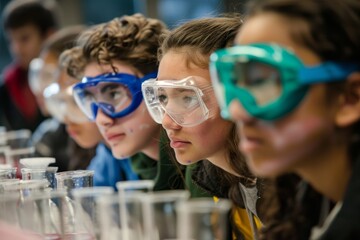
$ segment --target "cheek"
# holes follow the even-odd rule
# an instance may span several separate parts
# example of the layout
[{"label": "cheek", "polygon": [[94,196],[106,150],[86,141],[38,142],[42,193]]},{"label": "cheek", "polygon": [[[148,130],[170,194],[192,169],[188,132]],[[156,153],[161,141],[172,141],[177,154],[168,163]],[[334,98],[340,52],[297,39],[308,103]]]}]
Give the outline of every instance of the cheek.
[{"label": "cheek", "polygon": [[129,115],[129,118],[124,118],[124,122],[122,124],[125,130],[126,134],[130,136],[132,135],[145,134],[155,128],[153,127],[157,125],[153,120],[149,114],[144,104],[142,103],[137,110],[135,110],[133,114]]},{"label": "cheek", "polygon": [[276,131],[272,128],[271,136],[274,149],[281,149],[287,146],[292,145],[305,144],[310,140],[314,140],[317,138],[321,137],[321,135],[330,130],[330,126],[328,126],[327,122],[320,118],[313,117],[313,118],[304,119],[300,121],[293,122],[289,124],[282,128],[280,132]]}]

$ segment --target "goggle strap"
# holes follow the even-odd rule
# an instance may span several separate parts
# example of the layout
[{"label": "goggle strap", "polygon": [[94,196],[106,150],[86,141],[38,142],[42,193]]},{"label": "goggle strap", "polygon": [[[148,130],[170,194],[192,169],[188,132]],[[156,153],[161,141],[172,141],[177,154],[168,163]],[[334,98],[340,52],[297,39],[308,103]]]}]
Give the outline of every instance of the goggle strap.
[{"label": "goggle strap", "polygon": [[360,65],[357,63],[349,63],[329,62],[325,62],[319,65],[311,67],[306,67],[301,69],[298,74],[298,79],[300,83],[304,84],[308,84],[328,82],[332,82],[337,81],[344,80],[352,73],[360,70]]}]

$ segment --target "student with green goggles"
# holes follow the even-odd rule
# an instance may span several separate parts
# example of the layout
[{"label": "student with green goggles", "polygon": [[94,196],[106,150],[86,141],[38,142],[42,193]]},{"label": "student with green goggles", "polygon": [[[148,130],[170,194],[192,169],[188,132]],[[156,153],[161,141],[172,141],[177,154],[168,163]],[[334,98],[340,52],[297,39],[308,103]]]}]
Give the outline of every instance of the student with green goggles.
[{"label": "student with green goggles", "polygon": [[359,64],[350,62],[324,62],[315,66],[305,66],[297,56],[293,52],[278,45],[268,44],[252,44],[250,45],[241,45],[219,50],[212,54],[210,58],[210,64],[211,76],[216,95],[221,109],[222,118],[229,119],[230,115],[228,109],[230,103],[235,99],[240,101],[245,110],[253,117],[268,121],[272,121],[283,117],[295,109],[305,96],[311,84],[339,81],[345,80],[350,74],[360,69]]}]

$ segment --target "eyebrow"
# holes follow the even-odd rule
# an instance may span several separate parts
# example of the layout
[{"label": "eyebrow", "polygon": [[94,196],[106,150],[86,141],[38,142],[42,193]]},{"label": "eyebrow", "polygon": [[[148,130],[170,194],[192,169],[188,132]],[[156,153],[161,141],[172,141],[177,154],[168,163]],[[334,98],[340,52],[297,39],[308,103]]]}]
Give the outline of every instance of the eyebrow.
[{"label": "eyebrow", "polygon": [[100,92],[103,93],[108,89],[113,89],[117,88],[119,84],[114,83],[110,83],[104,86],[100,89]]}]

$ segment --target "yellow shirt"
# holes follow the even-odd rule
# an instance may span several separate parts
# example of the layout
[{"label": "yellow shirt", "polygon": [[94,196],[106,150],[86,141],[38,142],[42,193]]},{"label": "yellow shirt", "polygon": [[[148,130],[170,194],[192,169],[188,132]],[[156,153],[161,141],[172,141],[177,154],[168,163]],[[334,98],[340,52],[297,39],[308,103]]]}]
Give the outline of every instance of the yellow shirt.
[{"label": "yellow shirt", "polygon": [[[246,209],[240,208],[235,208],[233,212],[233,219],[237,228],[241,232],[245,239],[246,240],[254,240],[250,222]],[[259,219],[255,216],[254,218],[257,229],[259,229],[263,226],[262,225]],[[233,233],[233,239],[236,240],[236,237]]]},{"label": "yellow shirt", "polygon": [[[237,207],[237,208],[233,210],[232,214],[234,222],[237,228],[241,232],[245,239],[246,240],[252,240],[254,239],[250,222],[246,209]],[[257,229],[261,229],[262,225],[259,219],[255,216],[254,218]],[[214,196],[214,198],[213,196],[214,202],[218,202],[220,200],[218,198]],[[237,239],[235,234],[233,232],[233,239],[235,240]]]}]

